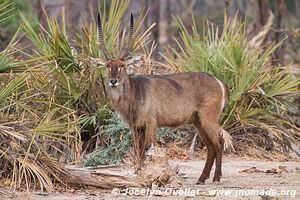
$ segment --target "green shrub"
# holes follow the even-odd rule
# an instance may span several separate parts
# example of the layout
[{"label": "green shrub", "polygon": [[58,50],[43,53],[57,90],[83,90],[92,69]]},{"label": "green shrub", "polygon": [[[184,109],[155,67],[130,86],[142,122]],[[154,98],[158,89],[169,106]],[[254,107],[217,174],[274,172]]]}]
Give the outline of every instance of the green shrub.
[{"label": "green shrub", "polygon": [[121,117],[117,113],[111,112],[111,118],[104,120],[106,124],[101,126],[99,130],[98,137],[104,138],[106,145],[105,147],[101,147],[89,155],[82,163],[83,166],[92,166],[110,164],[116,164],[120,162],[122,158],[130,149],[132,141],[131,138],[130,131],[127,125],[123,121]]},{"label": "green shrub", "polygon": [[158,132],[158,139],[163,142],[166,143],[175,142],[179,142],[183,139],[186,138],[190,138],[189,134],[189,130],[183,129],[173,129],[165,127],[161,128],[160,128]]},{"label": "green shrub", "polygon": [[250,136],[253,143],[264,140],[265,135],[274,137],[274,142],[280,145],[278,150],[291,149],[293,143],[298,144],[300,139],[300,130],[293,123],[290,119],[289,113],[297,111],[297,106],[294,102],[295,98],[299,96],[299,90],[300,78],[295,77],[290,71],[290,66],[272,66],[271,58],[273,53],[282,43],[282,41],[277,44],[256,48],[251,46],[246,34],[246,28],[245,24],[241,24],[235,19],[229,20],[228,24],[224,24],[222,31],[210,23],[204,24],[202,34],[200,34],[194,22],[191,35],[179,18],[175,18],[180,27],[180,39],[174,38],[177,44],[176,48],[170,47],[164,56],[170,65],[179,71],[200,71],[207,72],[214,75],[228,85],[230,89],[230,100],[222,116],[222,124],[237,141],[243,135]]}]

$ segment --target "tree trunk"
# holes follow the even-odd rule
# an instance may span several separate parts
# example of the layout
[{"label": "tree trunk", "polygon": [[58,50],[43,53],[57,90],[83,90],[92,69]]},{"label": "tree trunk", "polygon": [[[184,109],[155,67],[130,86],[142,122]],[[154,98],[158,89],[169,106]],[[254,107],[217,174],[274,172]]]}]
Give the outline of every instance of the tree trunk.
[{"label": "tree trunk", "polygon": [[160,24],[159,31],[160,31],[159,42],[162,46],[163,45],[167,43],[168,43],[168,15],[167,17],[168,11],[167,13],[168,0],[160,0]]},{"label": "tree trunk", "polygon": [[75,28],[78,27],[82,27],[85,23],[85,22],[89,23],[91,19],[90,15],[91,15],[89,8],[89,4],[92,2],[90,0],[80,1],[66,0],[66,23],[67,21],[66,27],[68,31],[69,34],[75,33],[77,29]]},{"label": "tree trunk", "polygon": [[[277,7],[276,22],[275,39],[276,43],[280,42],[285,36],[284,32],[281,30],[284,28],[283,21],[284,16],[285,12],[285,0],[278,0],[277,3]],[[282,46],[278,48],[275,52],[275,64],[283,64],[284,62],[284,47],[282,44]]]},{"label": "tree trunk", "polygon": [[153,0],[152,3],[152,7],[151,11],[152,17],[152,22],[157,24],[156,25],[152,30],[153,39],[154,39],[157,44],[157,46],[155,50],[153,55],[154,55],[157,60],[158,56],[158,53],[160,49],[159,37],[160,37],[159,29],[160,23],[160,0]]},{"label": "tree trunk", "polygon": [[42,8],[42,6],[44,7],[45,11],[48,16],[52,16],[56,18],[59,24],[63,23],[62,22],[62,13],[65,12],[65,18],[67,32],[70,34],[76,32],[76,27],[78,27],[82,26],[87,22],[91,22],[91,15],[89,7],[90,3],[92,5],[91,7],[95,6],[96,2],[91,0],[81,1],[76,2],[76,3],[71,0],[41,0],[43,1],[38,1],[36,5],[37,15],[39,20],[43,27],[47,28],[47,24],[46,17]]},{"label": "tree trunk", "polygon": [[247,3],[249,2],[245,1],[241,1],[237,0],[235,1],[238,12],[239,12],[239,16],[240,16],[242,21],[245,20],[246,15],[246,11]]},{"label": "tree trunk", "polygon": [[63,0],[42,0],[36,2],[36,6],[37,16],[39,20],[39,22],[44,28],[48,28],[46,17],[44,12],[43,9],[43,7],[45,11],[48,16],[54,16],[59,22],[61,18],[62,9],[64,5],[65,7],[65,1]]},{"label": "tree trunk", "polygon": [[177,187],[181,186],[181,182],[176,174],[173,170],[168,161],[168,157],[166,151],[166,149],[158,147],[151,147],[146,153],[146,157],[140,169],[134,172],[131,168],[124,166],[110,166],[90,169],[74,168],[69,167],[65,170],[69,173],[62,178],[64,182],[77,185],[84,185],[97,187],[105,189],[121,188],[138,187],[146,187],[150,188],[155,187],[155,188],[164,186],[168,188]]},{"label": "tree trunk", "polygon": [[269,15],[269,11],[268,13],[269,9],[270,9],[268,3],[269,5],[268,0],[258,0],[259,10],[260,18],[260,22],[261,26],[264,26],[266,23]]},{"label": "tree trunk", "polygon": [[97,172],[92,170],[80,169],[68,169],[68,170],[70,176],[64,180],[68,183],[76,185],[84,185],[96,187],[105,189],[120,188],[136,187],[140,187],[143,185],[142,184],[132,177],[125,176],[120,174],[106,173]]},{"label": "tree trunk", "polygon": [[[261,23],[257,26],[256,27],[255,33],[257,34],[261,29],[263,27],[267,24],[269,17],[269,13],[271,10],[270,6],[269,5],[269,0],[258,0],[259,17],[259,23]],[[269,38],[269,33],[267,33],[262,43],[263,44],[267,42]]]},{"label": "tree trunk", "polygon": [[[144,30],[145,30],[150,27],[151,23],[152,23],[151,21],[151,17],[152,15],[150,11],[146,17],[144,25]],[[144,0],[144,6],[147,10],[148,9],[151,7],[151,3],[150,0]]]},{"label": "tree trunk", "polygon": [[296,9],[296,13],[298,20],[298,25],[300,28],[300,1],[298,0],[296,0],[295,3]]}]

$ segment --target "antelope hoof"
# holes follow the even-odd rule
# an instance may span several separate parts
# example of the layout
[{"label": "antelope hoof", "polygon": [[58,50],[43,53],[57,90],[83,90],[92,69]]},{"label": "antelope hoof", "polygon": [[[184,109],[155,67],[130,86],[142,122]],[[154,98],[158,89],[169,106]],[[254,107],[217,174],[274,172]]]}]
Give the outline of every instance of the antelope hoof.
[{"label": "antelope hoof", "polygon": [[204,185],[205,182],[203,181],[198,180],[196,183],[196,185]]},{"label": "antelope hoof", "polygon": [[200,177],[196,183],[198,185],[202,185],[206,182],[204,181],[209,177],[204,178]]},{"label": "antelope hoof", "polygon": [[213,179],[213,183],[219,184],[220,182],[220,178],[218,178],[214,177]]}]

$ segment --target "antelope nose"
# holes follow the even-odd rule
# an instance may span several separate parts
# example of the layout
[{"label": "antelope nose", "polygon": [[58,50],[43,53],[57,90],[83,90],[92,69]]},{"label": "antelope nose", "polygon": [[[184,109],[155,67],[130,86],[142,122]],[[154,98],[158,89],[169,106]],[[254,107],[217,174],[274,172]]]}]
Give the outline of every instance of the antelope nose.
[{"label": "antelope nose", "polygon": [[113,87],[117,82],[117,79],[112,78],[111,80],[110,78],[110,82]]}]

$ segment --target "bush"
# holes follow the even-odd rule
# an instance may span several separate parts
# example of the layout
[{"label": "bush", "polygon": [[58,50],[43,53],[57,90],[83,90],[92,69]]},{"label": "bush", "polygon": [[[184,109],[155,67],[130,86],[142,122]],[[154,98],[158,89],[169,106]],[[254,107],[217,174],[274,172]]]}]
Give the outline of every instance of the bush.
[{"label": "bush", "polygon": [[83,161],[82,165],[86,167],[87,166],[92,166],[110,164],[116,164],[120,162],[122,158],[130,149],[132,141],[129,128],[123,121],[121,117],[117,113],[111,112],[111,118],[105,120],[105,125],[101,126],[97,137],[104,138],[105,146],[98,149],[89,155],[88,158]]},{"label": "bush", "polygon": [[281,45],[283,41],[264,47],[252,47],[246,35],[246,29],[245,24],[241,24],[235,19],[230,20],[225,24],[221,33],[220,29],[209,23],[203,25],[203,34],[199,33],[194,22],[191,35],[179,18],[175,18],[180,28],[180,39],[174,38],[177,44],[176,48],[170,47],[168,51],[165,53],[165,57],[169,64],[179,71],[203,71],[214,75],[228,85],[231,93],[229,102],[222,116],[222,123],[224,128],[228,130],[236,141],[242,138],[250,139],[255,144],[261,144],[258,146],[264,146],[258,141],[268,141],[266,137],[270,137],[274,138],[274,146],[279,145],[278,150],[282,151],[292,148],[292,144],[298,144],[300,139],[300,130],[294,125],[289,116],[290,112],[296,112],[298,108],[294,102],[295,98],[299,97],[299,88],[300,78],[295,77],[290,71],[290,66],[273,66],[271,62],[271,58],[274,51]]}]

